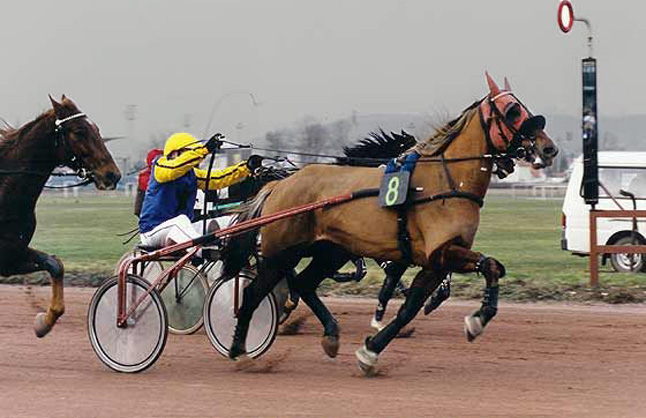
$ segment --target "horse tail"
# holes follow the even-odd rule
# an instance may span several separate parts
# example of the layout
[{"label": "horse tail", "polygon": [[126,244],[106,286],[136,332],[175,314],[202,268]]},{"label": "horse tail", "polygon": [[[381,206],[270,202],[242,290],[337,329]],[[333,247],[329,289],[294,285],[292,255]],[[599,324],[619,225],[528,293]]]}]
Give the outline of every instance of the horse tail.
[{"label": "horse tail", "polygon": [[[256,228],[248,232],[229,238],[222,255],[223,267],[223,277],[227,279],[231,278],[238,274],[248,263],[249,258],[255,250],[257,245],[257,239],[260,229]],[[258,194],[235,211],[238,215],[236,221],[238,223],[260,217],[262,210],[267,199],[279,181],[273,181],[264,186]]]}]

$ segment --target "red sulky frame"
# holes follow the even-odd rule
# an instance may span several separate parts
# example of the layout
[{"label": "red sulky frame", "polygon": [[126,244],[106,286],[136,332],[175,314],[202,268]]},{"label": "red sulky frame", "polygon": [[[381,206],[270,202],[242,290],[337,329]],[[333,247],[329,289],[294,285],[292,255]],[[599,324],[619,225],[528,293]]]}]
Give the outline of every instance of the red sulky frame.
[{"label": "red sulky frame", "polygon": [[[127,260],[119,266],[118,283],[118,306],[116,322],[118,327],[127,327],[127,321],[133,314],[137,308],[152,291],[157,288],[163,289],[168,283],[167,278],[173,276],[175,272],[188,262],[202,246],[218,242],[222,239],[232,237],[255,229],[282,219],[349,201],[360,196],[360,192],[341,195],[277,212],[271,215],[248,220],[186,242],[176,244]],[[146,291],[128,308],[126,304],[126,288],[127,272],[132,264],[158,260],[163,257],[187,250],[186,254],[165,270],[157,277]]]}]

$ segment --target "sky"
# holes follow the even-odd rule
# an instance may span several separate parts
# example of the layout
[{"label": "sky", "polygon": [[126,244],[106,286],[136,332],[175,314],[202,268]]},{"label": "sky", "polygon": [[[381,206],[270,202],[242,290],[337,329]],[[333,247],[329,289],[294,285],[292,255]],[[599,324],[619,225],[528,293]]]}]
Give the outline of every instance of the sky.
[{"label": "sky", "polygon": [[[103,136],[128,135],[132,138],[112,145],[116,154],[126,154],[149,141],[151,135],[185,129],[202,138],[211,119],[208,133],[219,131],[244,143],[268,130],[288,126],[308,115],[325,122],[353,114],[410,113],[454,115],[487,92],[484,73],[487,69],[499,83],[507,75],[517,95],[536,113],[580,115],[580,59],[587,55],[585,26],[577,23],[569,34],[560,33],[556,21],[557,0],[175,0],[22,0],[3,3],[2,41],[2,64],[0,68],[0,116],[12,124],[27,122],[49,106],[47,94],[68,96],[100,126]],[[616,116],[646,114],[643,42],[646,38],[646,25],[639,21],[646,13],[646,2],[631,0],[572,0],[575,14],[591,20],[595,37],[595,56],[599,61],[599,113]],[[135,105],[133,121],[127,121],[127,107]]]}]

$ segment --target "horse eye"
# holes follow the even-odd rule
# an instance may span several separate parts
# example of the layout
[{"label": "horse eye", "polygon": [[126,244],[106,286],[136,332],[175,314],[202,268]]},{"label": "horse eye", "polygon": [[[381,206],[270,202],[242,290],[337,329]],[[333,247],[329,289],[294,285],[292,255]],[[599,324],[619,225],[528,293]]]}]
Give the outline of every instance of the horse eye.
[{"label": "horse eye", "polygon": [[508,124],[513,124],[520,118],[521,114],[521,109],[519,104],[517,103],[510,103],[506,106],[504,116],[505,114],[505,119]]}]

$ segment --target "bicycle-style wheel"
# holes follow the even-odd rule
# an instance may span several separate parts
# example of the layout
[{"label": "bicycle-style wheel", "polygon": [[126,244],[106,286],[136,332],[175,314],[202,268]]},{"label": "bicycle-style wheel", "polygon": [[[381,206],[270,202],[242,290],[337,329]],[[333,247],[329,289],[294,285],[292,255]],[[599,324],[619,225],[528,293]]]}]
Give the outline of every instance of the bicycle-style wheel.
[{"label": "bicycle-style wheel", "polygon": [[[162,299],[157,291],[153,290],[142,302],[128,319],[125,327],[117,327],[118,291],[118,278],[112,278],[101,285],[93,296],[88,310],[87,323],[89,336],[92,347],[99,358],[104,364],[115,371],[132,373],[142,371],[151,366],[160,356],[164,348],[167,337],[167,316]],[[129,307],[144,294],[149,287],[149,283],[136,275],[129,275],[126,284],[126,303]]]},{"label": "bicycle-style wheel", "polygon": [[[242,271],[237,277],[227,281],[218,281],[212,285],[207,296],[204,308],[204,321],[206,333],[217,352],[227,357],[237,322],[235,314],[235,281],[239,280],[237,301],[241,305],[245,286],[250,284],[254,277],[252,272]],[[262,301],[254,312],[249,327],[246,343],[247,355],[252,358],[258,357],[269,349],[276,337],[278,324],[278,317],[275,298],[273,293],[269,293]]]},{"label": "bicycle-style wheel", "polygon": [[193,266],[185,265],[180,269],[176,275],[167,285],[161,293],[168,316],[168,321],[169,331],[174,334],[187,335],[195,332],[203,325],[203,312],[205,297],[209,287],[207,280],[203,274]]}]

